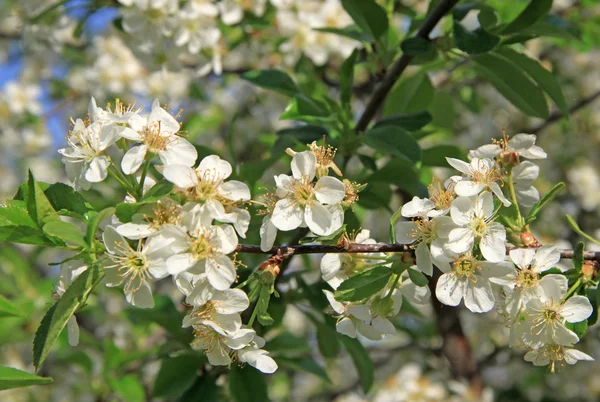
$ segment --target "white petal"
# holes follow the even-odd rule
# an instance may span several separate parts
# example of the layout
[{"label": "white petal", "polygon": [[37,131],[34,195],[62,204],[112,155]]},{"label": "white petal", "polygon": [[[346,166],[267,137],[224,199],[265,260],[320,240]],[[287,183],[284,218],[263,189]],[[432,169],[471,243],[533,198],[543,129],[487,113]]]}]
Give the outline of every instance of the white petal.
[{"label": "white petal", "polygon": [[594,361],[594,359],[590,356],[585,353],[575,349],[566,348],[564,349],[565,355],[565,361],[569,364],[574,364],[578,361]]},{"label": "white petal", "polygon": [[99,182],[103,181],[107,176],[107,170],[110,164],[109,160],[104,156],[94,157],[90,163],[85,172],[84,176],[87,181],[92,183]]},{"label": "white petal", "polygon": [[540,169],[540,167],[529,161],[525,161],[514,167],[512,171],[513,179],[516,185],[518,184],[526,186],[530,185],[538,178]]},{"label": "white petal", "polygon": [[546,245],[538,249],[533,259],[532,264],[536,272],[542,272],[556,265],[560,259],[560,250],[552,245]]},{"label": "white petal", "polygon": [[124,173],[128,175],[135,173],[140,167],[144,161],[147,151],[147,147],[144,145],[140,145],[132,148],[125,153],[121,162],[121,168]]},{"label": "white petal", "polygon": [[540,296],[544,298],[544,301],[552,301],[553,304],[558,302],[564,296],[567,291],[568,287],[568,279],[562,275],[556,274],[551,274],[549,275],[545,275],[539,282],[539,287],[541,292]]},{"label": "white petal", "polygon": [[229,289],[218,293],[214,299],[218,303],[215,303],[215,308],[218,313],[223,314],[232,314],[241,312],[245,310],[249,307],[249,301],[248,297],[244,291],[240,289]]},{"label": "white petal", "polygon": [[453,221],[456,225],[463,226],[467,225],[469,223],[472,212],[473,200],[469,198],[465,197],[458,197],[453,201],[450,209],[451,217]]},{"label": "white petal", "polygon": [[410,218],[425,215],[436,206],[431,200],[427,199],[422,199],[416,196],[414,196],[412,200],[402,206],[401,212],[402,216]]},{"label": "white petal", "polygon": [[205,269],[208,280],[213,287],[218,290],[224,290],[229,288],[236,278],[236,271],[233,262],[226,256],[219,256],[207,259]]},{"label": "white petal", "polygon": [[437,282],[435,294],[438,300],[442,303],[451,306],[457,306],[460,302],[463,297],[464,287],[462,283],[458,281],[458,280],[454,274],[442,274]]},{"label": "white petal", "polygon": [[235,180],[232,180],[221,184],[218,188],[219,194],[228,199],[236,201],[240,200],[245,201],[249,200],[251,197],[249,188],[246,184]]},{"label": "white petal", "polygon": [[254,365],[257,369],[264,373],[269,374],[273,373],[277,370],[278,366],[276,362],[270,357],[265,355],[261,355],[256,361]]},{"label": "white petal", "polygon": [[490,311],[495,306],[495,298],[490,284],[486,278],[478,277],[475,283],[466,282],[464,300],[466,308],[475,313],[481,313]]},{"label": "white petal", "polygon": [[395,225],[396,242],[400,244],[411,244],[416,240],[411,234],[418,229],[415,223],[411,221],[400,221]]},{"label": "white petal", "polygon": [[454,188],[457,195],[465,197],[469,197],[477,195],[487,187],[481,183],[476,183],[472,181],[466,180],[462,180],[455,184]]},{"label": "white petal", "polygon": [[365,321],[369,321],[372,319],[372,315],[369,306],[361,305],[353,305],[348,308],[348,313],[352,315],[360,320]]},{"label": "white petal", "polygon": [[152,109],[148,118],[149,124],[154,124],[158,123],[160,128],[160,133],[176,134],[179,130],[180,126],[176,119],[162,108],[161,108],[158,103],[156,99],[152,105]]},{"label": "white petal", "polygon": [[561,316],[565,318],[567,322],[575,323],[585,320],[592,314],[593,310],[589,300],[583,296],[573,296],[569,298],[561,308]]},{"label": "white petal", "polygon": [[161,160],[164,165],[178,164],[192,167],[196,162],[197,157],[198,157],[196,148],[186,140],[178,137],[176,140],[170,142],[166,147],[166,149],[158,153]]},{"label": "white petal", "polygon": [[261,242],[260,246],[262,251],[265,252],[272,248],[276,238],[277,233],[277,229],[271,222],[271,216],[264,216],[260,229],[260,234]]},{"label": "white petal", "polygon": [[567,328],[563,324],[559,322],[554,327],[554,332],[552,336],[554,342],[560,345],[567,346],[573,345],[579,341],[579,337],[572,331]]},{"label": "white petal", "polygon": [[448,164],[464,174],[470,175],[471,173],[471,166],[467,163],[461,160],[453,158],[446,157]]},{"label": "white petal", "polygon": [[506,254],[506,249],[504,239],[503,237],[492,233],[490,234],[485,234],[482,238],[480,244],[480,248],[483,256],[487,261],[494,262],[499,262],[503,260]]},{"label": "white petal", "polygon": [[319,203],[315,202],[315,203],[310,204],[305,207],[304,220],[311,231],[319,236],[326,236],[333,233],[332,229],[332,215],[326,207]]},{"label": "white petal", "polygon": [[130,248],[129,244],[125,240],[116,230],[113,226],[106,226],[103,234],[103,238],[104,244],[108,252],[112,254],[118,255],[122,255],[122,251]]},{"label": "white petal", "polygon": [[531,264],[535,255],[536,251],[535,249],[514,249],[509,251],[509,256],[513,263],[522,269],[527,269]]},{"label": "white petal", "polygon": [[277,201],[271,218],[271,222],[278,230],[287,231],[295,229],[303,223],[304,217],[304,212],[300,206],[294,204],[290,199],[285,199]]},{"label": "white petal", "polygon": [[448,242],[446,245],[447,249],[458,254],[463,253],[471,249],[474,242],[474,238],[473,234],[470,229],[466,228],[456,228],[451,231],[449,235]]},{"label": "white petal", "polygon": [[79,343],[79,327],[76,318],[74,314],[68,319],[67,323],[67,327],[68,341],[69,345],[73,346],[74,347],[78,345]]},{"label": "white petal", "polygon": [[415,252],[417,265],[420,271],[430,276],[433,274],[433,267],[431,259],[431,255],[428,246],[424,243],[420,243]]},{"label": "white petal", "polygon": [[336,204],[340,202],[344,199],[345,195],[345,186],[339,179],[329,176],[324,176],[319,179],[315,185],[315,195],[318,201],[324,204]]},{"label": "white petal", "polygon": [[134,291],[126,292],[126,300],[131,304],[137,307],[142,308],[154,308],[154,302],[150,285],[144,282],[141,287]]},{"label": "white petal", "polygon": [[191,253],[186,253],[184,254],[177,254],[168,258],[167,262],[167,267],[168,273],[172,275],[176,275],[187,270],[197,263],[194,257]]},{"label": "white petal", "polygon": [[337,322],[336,326],[336,330],[337,332],[348,336],[352,338],[356,338],[356,327],[354,323],[350,318],[346,317]]},{"label": "white petal", "polygon": [[291,166],[293,177],[296,179],[306,178],[309,182],[315,177],[316,171],[316,165],[317,161],[315,156],[312,151],[304,151],[295,154],[292,159]]},{"label": "white petal", "polygon": [[331,279],[336,276],[339,272],[342,266],[341,256],[337,254],[325,254],[321,260],[320,264],[320,268],[322,273],[323,280],[327,281]]},{"label": "white petal", "polygon": [[517,151],[521,150],[525,150],[530,148],[534,145],[536,140],[536,136],[532,134],[525,134],[521,133],[513,136],[508,142],[509,150]]},{"label": "white petal", "polygon": [[176,164],[165,166],[165,167],[162,173],[165,178],[169,181],[173,183],[177,186],[181,188],[188,188],[196,186],[198,182],[198,178],[195,170],[188,166],[182,165],[177,165]]},{"label": "white petal", "polygon": [[504,195],[501,188],[498,183],[492,182],[494,183],[490,183],[490,188],[494,194],[495,194],[505,207],[507,207],[511,205],[511,203]]},{"label": "white petal", "polygon": [[334,294],[330,291],[326,290],[322,290],[328,300],[332,308],[335,312],[339,314],[343,314],[345,311],[344,305],[336,300],[335,301]]},{"label": "white petal", "polygon": [[224,180],[230,176],[232,172],[232,168],[230,163],[222,159],[216,155],[211,155],[204,158],[200,163],[198,170],[202,172],[208,172],[211,177],[217,178],[221,180]]},{"label": "white petal", "polygon": [[119,135],[124,138],[137,142],[141,142],[143,139],[141,135],[136,131],[128,127],[123,127],[123,129],[119,130]]},{"label": "white petal", "polygon": [[117,227],[116,229],[118,233],[127,238],[134,240],[136,240],[150,236],[156,230],[149,224],[143,224],[127,223]]},{"label": "white petal", "polygon": [[223,254],[228,254],[232,252],[237,248],[238,244],[238,239],[235,232],[234,228],[230,225],[220,225],[214,227],[214,233],[211,238],[211,243],[218,245],[218,251]]}]

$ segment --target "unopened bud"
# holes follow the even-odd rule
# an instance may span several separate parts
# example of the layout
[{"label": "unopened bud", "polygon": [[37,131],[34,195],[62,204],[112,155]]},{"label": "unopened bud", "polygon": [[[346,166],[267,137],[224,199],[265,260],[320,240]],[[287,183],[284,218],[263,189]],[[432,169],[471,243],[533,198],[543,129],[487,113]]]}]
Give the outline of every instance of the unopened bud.
[{"label": "unopened bud", "polygon": [[259,265],[258,269],[261,273],[261,278],[271,276],[269,277],[274,278],[279,275],[281,268],[281,264],[283,261],[283,257],[279,255],[276,255],[271,257]]},{"label": "unopened bud", "polygon": [[581,271],[582,274],[585,279],[588,279],[593,280],[596,276],[598,269],[598,263],[595,261],[584,261]]},{"label": "unopened bud", "polygon": [[507,151],[500,153],[500,160],[503,166],[516,166],[519,162],[519,157],[517,152],[505,152]]},{"label": "unopened bud", "polygon": [[526,231],[527,232],[522,232],[520,236],[521,242],[523,243],[524,247],[533,248],[537,247],[539,246],[539,242],[537,240],[531,233]]}]

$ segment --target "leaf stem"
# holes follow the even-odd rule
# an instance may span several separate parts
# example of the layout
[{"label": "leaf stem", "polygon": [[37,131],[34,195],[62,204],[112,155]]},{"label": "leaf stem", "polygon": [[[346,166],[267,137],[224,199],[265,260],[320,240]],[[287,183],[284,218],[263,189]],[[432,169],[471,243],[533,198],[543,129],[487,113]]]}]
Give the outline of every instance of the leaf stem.
[{"label": "leaf stem", "polygon": [[511,168],[508,172],[508,181],[507,179],[510,194],[512,203],[515,207],[517,215],[518,222],[519,228],[520,226],[521,230],[525,223],[520,211],[519,205],[517,200],[516,193],[514,186],[513,176],[512,174],[512,170]]},{"label": "leaf stem", "polygon": [[582,284],[582,281],[580,277],[569,289],[567,293],[564,298],[564,300],[566,300],[573,294],[577,292],[579,288]]},{"label": "leaf stem", "polygon": [[143,197],[144,191],[144,185],[145,181],[152,158],[153,157],[147,155],[142,168],[138,190],[138,197],[136,197],[136,201],[141,201],[139,200]]},{"label": "leaf stem", "polygon": [[401,275],[397,274],[395,274],[395,278],[390,289],[385,297],[386,298],[390,298],[393,292],[396,288],[399,281],[401,277]]}]

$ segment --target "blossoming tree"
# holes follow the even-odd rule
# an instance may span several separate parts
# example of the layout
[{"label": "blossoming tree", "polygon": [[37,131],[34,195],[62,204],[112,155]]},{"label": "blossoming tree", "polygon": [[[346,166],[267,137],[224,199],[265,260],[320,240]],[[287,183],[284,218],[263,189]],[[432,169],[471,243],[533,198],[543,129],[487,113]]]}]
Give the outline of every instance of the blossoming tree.
[{"label": "blossoming tree", "polygon": [[[54,77],[43,90],[67,101],[72,120],[59,151],[65,178],[50,184],[32,170],[0,208],[0,239],[36,255],[51,249],[49,267],[59,266],[48,306],[24,303],[29,293],[0,298],[0,319],[23,316],[23,308],[43,314],[36,324],[31,364],[51,378],[59,374],[60,361],[87,368],[94,397],[129,400],[213,400],[258,401],[289,398],[289,372],[318,378],[324,384],[338,381],[331,374],[351,360],[358,379],[345,391],[326,389],[307,398],[329,400],[354,391],[378,400],[493,400],[493,383],[484,378],[458,311],[485,318],[478,340],[494,347],[487,360],[509,348],[509,359],[518,358],[549,371],[569,373],[570,365],[592,365],[594,353],[579,344],[598,319],[598,254],[581,242],[600,243],[566,215],[576,236],[572,245],[547,241],[543,220],[565,185],[560,181],[536,188],[541,163],[554,157],[538,146],[537,129],[512,131],[498,125],[471,151],[441,141],[453,129],[459,104],[477,111],[479,101],[470,86],[443,93],[444,84],[485,83],[518,115],[543,120],[542,128],[573,113],[591,101],[569,108],[560,77],[527,52],[532,39],[557,41],[559,47],[581,34],[549,0],[533,0],[529,3],[441,0],[411,7],[392,0],[273,0],[105,1],[86,1],[84,15],[69,14],[78,2],[59,1],[25,10],[24,49],[36,56],[35,44],[60,54],[89,56],[89,60],[71,60],[67,77]],[[447,387],[422,381],[423,358],[414,358],[397,375],[408,382],[394,394],[377,385],[372,348],[392,354],[400,333],[409,339],[405,346],[438,355],[430,370],[449,371],[456,381]],[[22,131],[39,123],[41,87],[6,84],[10,113],[29,117],[16,123]],[[222,107],[237,101],[239,84],[260,88],[241,110],[221,118],[226,124],[208,140],[201,130],[210,131],[209,107],[216,97],[204,93],[231,90]],[[10,367],[0,367],[0,389],[50,383],[50,378]],[[256,121],[272,110],[260,100],[270,95],[288,106],[275,117],[288,124],[269,136]],[[107,22],[114,37],[95,36],[89,20],[106,9],[117,14]],[[115,340],[119,320],[131,321],[122,348]],[[11,261],[27,261],[8,245],[2,255]],[[102,354],[102,373],[94,371],[90,353]],[[187,114],[172,107],[202,101]],[[290,330],[295,324],[308,328],[298,336]],[[141,375],[149,363],[156,363],[154,373]]]}]

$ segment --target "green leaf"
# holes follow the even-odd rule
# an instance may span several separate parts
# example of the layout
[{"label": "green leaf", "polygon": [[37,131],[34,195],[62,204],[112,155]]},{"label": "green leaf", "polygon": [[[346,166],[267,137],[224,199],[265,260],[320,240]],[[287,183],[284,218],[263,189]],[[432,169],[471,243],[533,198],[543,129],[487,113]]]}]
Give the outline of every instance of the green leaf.
[{"label": "green leaf", "polygon": [[495,26],[498,22],[498,18],[495,9],[491,7],[482,7],[477,17],[480,24],[484,29],[489,29]]},{"label": "green leaf", "polygon": [[468,31],[456,20],[454,20],[454,38],[456,46],[461,50],[469,54],[476,54],[488,52],[496,47],[501,40],[498,36],[491,34],[481,27],[472,32]]},{"label": "green leaf", "polygon": [[390,117],[395,114],[402,113],[412,113],[427,110],[433,101],[435,93],[433,86],[427,74],[422,72],[401,80],[393,87],[385,103],[384,110],[384,117]]},{"label": "green leaf", "polygon": [[179,312],[170,297],[162,295],[154,295],[155,306],[151,309],[145,308],[139,308],[132,306],[126,309],[127,315],[132,322],[143,323],[155,323],[167,330],[174,338],[183,343],[190,343],[193,339],[191,332],[181,327],[181,323],[183,319],[183,314]]},{"label": "green leaf", "polygon": [[582,37],[581,29],[576,25],[566,20],[558,15],[549,15],[544,20],[537,23],[522,31],[521,33],[526,35],[554,37],[569,40],[578,39],[579,41]]},{"label": "green leaf", "polygon": [[368,130],[363,136],[364,142],[376,150],[384,154],[390,154],[400,156],[404,156],[416,163],[421,160],[421,148],[415,139],[406,131],[396,126],[382,126]]},{"label": "green leaf", "polygon": [[37,245],[53,247],[64,247],[64,244],[62,245],[47,238],[41,230],[27,226],[0,226],[0,243],[16,243]]},{"label": "green leaf", "polygon": [[408,131],[416,131],[422,128],[428,124],[432,121],[432,116],[429,112],[425,111],[420,111],[422,112],[409,113],[393,115],[387,118],[383,119],[376,123],[374,127],[388,126],[388,125],[400,127]]},{"label": "green leaf", "polygon": [[289,332],[285,331],[280,333],[271,340],[270,339],[268,348],[271,355],[275,356],[282,355],[286,356],[297,355],[303,355],[311,351],[312,348],[303,337],[294,335]]},{"label": "green leaf", "polygon": [[280,70],[274,69],[270,69],[266,70],[261,70],[251,71],[244,74],[240,77],[262,88],[274,91],[290,97],[293,97],[300,93],[300,91],[296,84],[288,74]]},{"label": "green leaf", "polygon": [[552,0],[532,0],[528,5],[517,17],[500,31],[504,35],[517,33],[529,27],[544,18],[550,10],[552,6]]},{"label": "green leaf", "polygon": [[324,358],[335,358],[339,354],[340,350],[339,336],[335,330],[335,326],[331,326],[326,323],[325,324],[318,321],[312,321],[316,324],[317,330],[317,340],[320,352]]},{"label": "green leaf", "polygon": [[298,95],[292,99],[281,116],[280,115],[280,120],[295,120],[302,121],[313,124],[324,124],[329,123],[335,120],[335,117],[331,115],[327,106],[321,102],[307,97],[303,95]]},{"label": "green leaf", "polygon": [[394,274],[397,275],[401,275],[407,270],[410,268],[410,264],[400,260],[395,260],[397,261],[394,261],[391,268]]},{"label": "green leaf", "polygon": [[257,309],[257,318],[260,324],[264,326],[268,326],[272,325],[274,321],[267,311],[268,309],[271,293],[270,288],[261,284],[261,289],[259,298],[255,308]]},{"label": "green leaf", "polygon": [[358,51],[356,48],[352,53],[344,62],[340,68],[339,76],[340,94],[340,101],[343,106],[349,108],[352,95],[354,76],[354,68],[358,55]]},{"label": "green leaf", "polygon": [[68,320],[79,308],[83,306],[89,295],[93,289],[100,281],[104,275],[103,268],[99,265],[93,265],[79,275],[67,289],[60,299],[51,307],[44,317],[35,335],[33,346],[33,363],[37,370],[46,358],[52,345],[66,325]]},{"label": "green leaf", "polygon": [[242,368],[236,365],[231,368],[229,375],[229,390],[232,397],[235,402],[246,402],[269,401],[265,376],[259,371],[248,365]]},{"label": "green leaf", "polygon": [[370,34],[374,40],[378,40],[388,29],[388,19],[385,10],[374,1],[376,0],[342,0],[342,5],[356,23],[364,32]]},{"label": "green leaf", "polygon": [[78,227],[71,223],[60,220],[55,220],[49,222],[44,225],[43,229],[44,233],[58,238],[68,243],[72,243],[78,246],[84,248],[88,248],[83,234]]},{"label": "green leaf", "polygon": [[142,385],[136,376],[132,374],[127,374],[127,375],[114,379],[110,379],[109,383],[115,392],[121,396],[122,400],[129,402],[142,402],[146,400],[145,395],[144,389]]},{"label": "green leaf", "polygon": [[375,368],[369,355],[358,339],[342,336],[340,338],[344,346],[349,353],[353,361],[357,371],[361,386],[364,392],[368,393],[373,385],[374,379]]},{"label": "green leaf", "polygon": [[580,273],[584,263],[584,252],[585,244],[582,242],[578,242],[574,249],[573,259],[572,260],[574,269],[579,273]]},{"label": "green leaf", "polygon": [[567,222],[572,229],[578,234],[589,241],[594,243],[600,245],[600,240],[596,239],[590,235],[584,232],[583,231],[579,226],[573,217],[569,215],[566,215]]},{"label": "green leaf", "polygon": [[408,272],[410,280],[417,286],[422,287],[423,287],[427,285],[429,281],[425,275],[419,271],[409,267]]},{"label": "green leaf", "polygon": [[82,195],[77,192],[71,187],[63,183],[55,183],[48,187],[44,192],[44,193],[53,207],[55,211],[67,210],[81,215],[85,215],[89,211],[94,209],[85,199]]},{"label": "green leaf", "polygon": [[392,274],[391,268],[384,266],[378,266],[374,268],[357,274],[342,282],[335,292],[335,299],[339,301],[349,301],[347,302],[361,301],[367,299],[381,290],[386,286]]},{"label": "green leaf", "polygon": [[9,389],[35,385],[53,384],[53,379],[48,377],[42,377],[20,370],[8,367],[0,366],[0,391]]},{"label": "green leaf", "polygon": [[395,244],[396,242],[395,227],[398,222],[401,218],[402,217],[401,210],[402,212],[402,207],[399,208],[394,212],[390,219],[389,232],[390,243]]},{"label": "green leaf", "polygon": [[272,154],[275,155],[281,154],[287,147],[305,146],[313,142],[321,139],[328,134],[328,130],[320,126],[314,125],[303,125],[301,126],[293,127],[280,130],[277,132],[278,138],[273,147]]},{"label": "green leaf", "polygon": [[382,182],[388,185],[393,184],[410,193],[410,195],[422,197],[428,197],[428,192],[426,187],[421,182],[413,163],[408,159],[400,157],[396,157],[391,160],[382,168],[367,178],[364,182],[369,183],[375,183]]},{"label": "green leaf", "polygon": [[58,216],[41,188],[35,180],[30,170],[29,172],[28,187],[28,196],[26,201],[28,213],[32,219],[40,228],[47,222],[54,219],[58,219]]},{"label": "green leaf", "polygon": [[185,354],[174,357],[163,359],[160,369],[156,377],[152,392],[152,398],[169,398],[180,396],[193,385],[196,380],[198,369],[202,366],[204,359],[200,356],[196,354]]},{"label": "green leaf", "polygon": [[433,122],[433,124],[439,127],[447,129],[450,133],[454,134],[457,113],[456,112],[456,105],[457,101],[455,97],[445,92],[436,92],[434,100],[430,108]]},{"label": "green leaf", "polygon": [[0,226],[25,226],[38,229],[38,227],[29,215],[25,201],[12,201],[4,205],[0,205]]},{"label": "green leaf", "polygon": [[88,225],[86,231],[85,239],[87,244],[91,247],[93,243],[97,229],[101,222],[106,219],[113,215],[116,211],[114,207],[108,207],[97,213],[90,213]]},{"label": "green leaf", "polygon": [[581,339],[584,337],[587,331],[588,326],[588,322],[589,321],[585,320],[577,323],[572,323],[566,322],[566,327],[574,332]]},{"label": "green leaf", "polygon": [[558,183],[546,194],[533,206],[526,220],[528,224],[536,219],[539,212],[544,208],[566,187],[565,183],[562,182]]},{"label": "green leaf", "polygon": [[568,117],[569,113],[569,109],[565,98],[556,76],[546,69],[536,60],[530,58],[524,54],[519,53],[507,47],[503,47],[496,50],[496,52],[518,66],[530,76],[550,97],[555,103],[560,110],[564,117]]},{"label": "green leaf", "polygon": [[290,358],[279,357],[277,360],[277,364],[282,367],[292,369],[292,370],[306,372],[315,375],[328,382],[332,382],[331,381],[328,376],[326,371],[320,366],[311,358]]},{"label": "green leaf", "polygon": [[549,113],[546,99],[542,91],[513,63],[495,54],[489,54],[474,55],[473,60],[476,64],[476,69],[479,75],[489,81],[503,96],[524,113],[531,116],[546,119]]},{"label": "green leaf", "polygon": [[413,56],[418,56],[426,53],[432,50],[433,46],[430,41],[420,37],[412,37],[405,40],[401,43],[401,48],[402,52],[408,55]]},{"label": "green leaf", "polygon": [[24,315],[8,300],[4,297],[5,296],[0,295],[0,318],[9,317],[20,317]]},{"label": "green leaf", "polygon": [[219,392],[221,387],[216,384],[216,378],[212,375],[206,374],[195,378],[195,383],[177,400],[180,402],[219,402],[223,400]]},{"label": "green leaf", "polygon": [[165,179],[159,181],[146,192],[140,201],[140,202],[149,203],[158,201],[170,194],[173,188],[173,184]]},{"label": "green leaf", "polygon": [[423,166],[429,166],[448,167],[446,157],[450,157],[465,160],[467,155],[465,151],[459,147],[454,145],[438,145],[430,148],[424,149],[422,151],[422,157],[421,161]]}]

